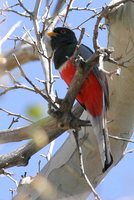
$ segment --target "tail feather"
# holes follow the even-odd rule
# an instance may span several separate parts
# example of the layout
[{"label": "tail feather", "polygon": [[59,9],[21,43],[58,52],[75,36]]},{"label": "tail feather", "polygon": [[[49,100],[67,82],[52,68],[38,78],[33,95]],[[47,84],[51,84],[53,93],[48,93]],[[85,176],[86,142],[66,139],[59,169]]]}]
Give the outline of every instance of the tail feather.
[{"label": "tail feather", "polygon": [[105,150],[104,148],[105,152],[105,164],[103,169],[103,173],[104,172],[110,167],[113,162],[113,158],[111,153],[110,144],[108,133],[108,132],[106,125],[104,129],[103,130],[103,134],[104,138]]},{"label": "tail feather", "polygon": [[111,153],[110,144],[109,139],[108,132],[106,124],[106,119],[104,119],[104,116],[100,115],[102,116],[94,117],[90,115],[90,119],[93,127],[94,133],[96,136],[96,138],[97,140],[100,153],[101,160],[103,168],[103,172],[107,170],[110,165],[111,165],[113,161]]}]

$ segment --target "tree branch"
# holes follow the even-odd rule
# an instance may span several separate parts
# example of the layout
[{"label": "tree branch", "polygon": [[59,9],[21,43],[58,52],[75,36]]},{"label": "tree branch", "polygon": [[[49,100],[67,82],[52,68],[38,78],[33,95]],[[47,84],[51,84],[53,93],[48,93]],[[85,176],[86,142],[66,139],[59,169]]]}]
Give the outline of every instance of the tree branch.
[{"label": "tree branch", "polygon": [[20,26],[21,22],[22,21],[18,21],[17,23],[12,26],[8,32],[0,41],[0,49],[2,45],[5,41],[6,41],[13,32]]},{"label": "tree branch", "polygon": [[78,131],[74,131],[73,133],[76,143],[79,156],[80,167],[81,173],[83,177],[87,183],[93,194],[95,198],[95,200],[101,200],[100,196],[98,194],[95,190],[95,189],[91,183],[85,171],[84,163],[82,150],[81,146],[79,142],[79,138],[78,135],[79,137],[79,132]]},{"label": "tree branch", "polygon": [[20,118],[32,123],[34,122],[30,119],[22,115],[15,113],[9,111],[0,107],[0,111],[2,111],[6,113],[10,116],[14,116],[18,118],[19,119]]},{"label": "tree branch", "polygon": [[104,18],[108,18],[107,17],[113,9],[118,7],[119,5],[124,4],[128,2],[133,2],[134,4],[134,1],[132,0],[121,0],[123,1],[118,1],[118,2],[111,5],[106,6],[102,8],[102,10],[98,15],[94,28],[93,33],[93,42],[94,50],[97,51],[101,48],[100,47],[98,41],[99,28],[101,20]]},{"label": "tree branch", "polygon": [[[13,130],[1,131],[0,134],[0,143],[12,142],[21,141],[25,139],[32,139],[32,141],[31,141],[14,151],[8,154],[0,156],[0,169],[2,168],[6,168],[16,166],[27,165],[30,158],[30,157],[42,148],[55,139],[65,131],[68,129],[63,129],[58,128],[56,119],[49,117],[46,118],[32,125],[22,128],[15,129]],[[80,117],[81,113],[82,113],[83,109],[78,103],[74,108],[73,114],[78,117]]]},{"label": "tree branch", "polygon": [[1,68],[0,72],[2,73],[3,71],[3,74],[6,70],[10,71],[15,68],[16,68],[17,64],[13,56],[13,54],[15,54],[21,64],[24,64],[28,62],[37,60],[39,59],[37,53],[33,47],[25,43],[20,43],[20,44],[15,47],[15,48],[10,50],[9,52],[5,53],[2,55],[5,60],[5,62],[3,63],[0,62]]}]

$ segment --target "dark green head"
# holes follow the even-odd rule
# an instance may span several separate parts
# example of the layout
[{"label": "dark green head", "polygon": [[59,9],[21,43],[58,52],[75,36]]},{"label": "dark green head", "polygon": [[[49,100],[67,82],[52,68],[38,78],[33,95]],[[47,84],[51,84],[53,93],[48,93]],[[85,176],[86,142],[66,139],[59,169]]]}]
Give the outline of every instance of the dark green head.
[{"label": "dark green head", "polygon": [[49,35],[51,38],[51,45],[52,49],[54,52],[54,62],[56,69],[61,68],[59,67],[63,65],[62,64],[67,60],[67,58],[72,56],[75,50],[77,44],[77,40],[75,35],[74,32],[67,28],[63,27],[58,27],[53,30],[53,31],[48,33],[48,37]]}]

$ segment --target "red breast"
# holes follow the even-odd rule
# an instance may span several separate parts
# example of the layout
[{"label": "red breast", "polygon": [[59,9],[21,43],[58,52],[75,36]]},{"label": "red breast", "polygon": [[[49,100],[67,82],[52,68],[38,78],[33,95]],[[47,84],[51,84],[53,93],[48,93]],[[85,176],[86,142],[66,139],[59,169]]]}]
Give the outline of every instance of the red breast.
[{"label": "red breast", "polygon": [[[95,117],[100,116],[102,112],[103,104],[103,90],[99,82],[93,72],[94,71],[91,71],[81,87],[81,89],[78,94],[76,98],[79,102],[81,104],[85,106],[87,111],[89,111],[92,116]],[[69,86],[74,76],[76,71],[76,67],[72,64],[71,60],[68,60],[59,70],[60,74],[62,78],[67,84]]]}]

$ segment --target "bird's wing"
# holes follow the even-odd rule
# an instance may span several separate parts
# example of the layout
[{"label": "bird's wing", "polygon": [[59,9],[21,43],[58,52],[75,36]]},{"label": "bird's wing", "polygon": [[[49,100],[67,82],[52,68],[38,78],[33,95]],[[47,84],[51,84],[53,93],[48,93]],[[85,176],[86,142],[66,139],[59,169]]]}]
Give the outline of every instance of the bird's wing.
[{"label": "bird's wing", "polygon": [[[92,71],[100,84],[103,90],[103,106],[101,115],[96,117],[93,117],[89,111],[90,120],[92,124],[98,143],[100,154],[101,159],[103,167],[103,171],[104,171],[111,165],[113,160],[112,159],[109,140],[108,135],[107,125],[105,113],[107,108],[109,107],[109,93],[107,80],[105,74],[98,69],[98,65],[97,65],[93,67]],[[79,55],[85,60],[87,60],[93,53],[93,51],[86,46],[82,44],[79,49],[78,55]]]},{"label": "bird's wing", "polygon": [[[102,87],[104,92],[105,104],[105,105],[106,110],[109,106],[109,92],[107,79],[105,75],[105,74],[98,69],[98,65],[97,65],[95,66],[94,66],[92,70],[96,77],[100,83]],[[93,53],[93,51],[85,45],[83,44],[81,44],[79,49],[78,51],[78,55],[79,55],[85,60],[87,60]]]}]

